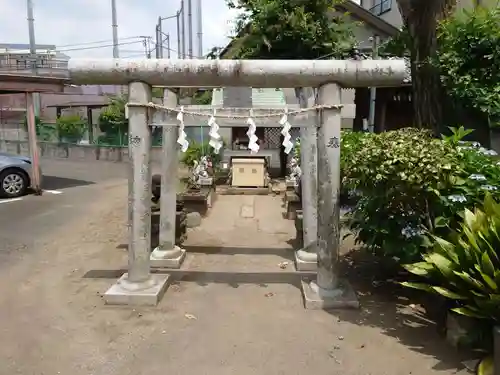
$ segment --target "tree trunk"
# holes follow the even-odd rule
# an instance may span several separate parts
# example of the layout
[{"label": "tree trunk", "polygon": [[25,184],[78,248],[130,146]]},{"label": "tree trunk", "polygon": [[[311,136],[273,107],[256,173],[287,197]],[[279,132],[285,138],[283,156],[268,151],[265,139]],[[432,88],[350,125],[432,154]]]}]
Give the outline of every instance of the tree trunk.
[{"label": "tree trunk", "polygon": [[449,15],[453,10],[456,4],[456,0],[397,0],[405,25],[410,36],[411,67],[413,92],[412,101],[414,109],[416,127],[431,129],[438,136],[446,125],[444,115],[448,100],[441,84],[438,70],[431,65],[430,60],[436,53],[437,44],[436,37],[438,23]]}]

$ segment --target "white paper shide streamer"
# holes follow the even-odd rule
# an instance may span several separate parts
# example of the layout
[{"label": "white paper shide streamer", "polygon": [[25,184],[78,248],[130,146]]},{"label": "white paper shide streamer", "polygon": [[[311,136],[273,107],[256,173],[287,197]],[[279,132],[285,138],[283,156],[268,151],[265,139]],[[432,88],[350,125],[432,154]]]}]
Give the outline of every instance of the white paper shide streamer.
[{"label": "white paper shide streamer", "polygon": [[216,110],[214,108],[214,112],[213,114],[210,118],[208,122],[208,124],[210,127],[209,137],[210,137],[209,145],[214,148],[214,150],[215,154],[219,154],[219,152],[222,147],[223,143],[221,139],[221,137],[219,133],[219,126],[216,121],[215,114],[216,114]]},{"label": "white paper shide streamer", "polygon": [[290,129],[291,131],[291,125],[288,120],[288,111],[286,108],[285,111],[279,122],[283,127],[281,133],[284,137],[282,144],[285,150],[284,150],[286,154],[288,154],[292,151],[294,144],[291,140]]},{"label": "white paper shide streamer", "polygon": [[259,151],[260,147],[257,142],[259,138],[255,135],[256,129],[256,125],[253,119],[252,118],[252,113],[250,113],[250,117],[247,119],[248,129],[247,134],[249,141],[248,145],[248,149],[253,153],[257,153]]},{"label": "white paper shide streamer", "polygon": [[189,143],[187,139],[187,135],[184,130],[185,125],[184,122],[184,112],[183,114],[184,108],[185,107],[181,106],[179,111],[177,115],[177,119],[179,122],[179,135],[177,141],[177,143],[181,146],[181,150],[182,152],[186,152],[189,146]]}]

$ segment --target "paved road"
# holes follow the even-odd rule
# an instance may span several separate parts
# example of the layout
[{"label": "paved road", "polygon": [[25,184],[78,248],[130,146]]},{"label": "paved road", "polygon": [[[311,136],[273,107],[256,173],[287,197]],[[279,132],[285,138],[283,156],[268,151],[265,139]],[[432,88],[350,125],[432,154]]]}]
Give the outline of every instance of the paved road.
[{"label": "paved road", "polygon": [[84,215],[87,204],[99,194],[106,194],[106,186],[115,184],[126,183],[126,164],[101,162],[97,163],[63,161],[51,160],[42,160],[42,166],[44,177],[44,189],[49,191],[40,196],[29,195],[17,200],[0,200],[0,266],[6,264],[27,252],[36,250],[36,244],[48,233],[80,215]]}]

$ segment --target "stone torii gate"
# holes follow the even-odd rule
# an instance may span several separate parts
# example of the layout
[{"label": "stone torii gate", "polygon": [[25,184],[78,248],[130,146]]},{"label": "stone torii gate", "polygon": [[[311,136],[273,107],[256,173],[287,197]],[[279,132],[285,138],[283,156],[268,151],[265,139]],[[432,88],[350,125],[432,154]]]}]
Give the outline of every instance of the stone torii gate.
[{"label": "stone torii gate", "polygon": [[[156,305],[168,286],[168,275],[152,274],[150,255],[151,225],[150,217],[151,203],[151,129],[152,111],[150,107],[152,86],[179,87],[226,87],[231,86],[317,88],[317,121],[309,126],[311,135],[317,132],[316,144],[311,143],[311,147],[317,151],[317,239],[316,243],[318,267],[316,281],[302,283],[306,308],[354,307],[358,305],[355,293],[350,288],[348,284],[339,280],[337,272],[339,253],[339,225],[341,88],[394,86],[402,83],[405,76],[406,68],[404,60],[272,60],[170,60],[70,59],[69,64],[70,77],[73,84],[90,84],[129,85],[129,172],[129,270],[105,293],[105,302],[111,304]],[[163,133],[163,164],[161,216],[164,220],[160,225],[164,242],[158,256],[177,262],[184,256],[183,251],[174,246],[176,197],[177,141],[177,126],[165,126]],[[177,97],[173,93],[165,100],[173,107],[177,106]]]}]

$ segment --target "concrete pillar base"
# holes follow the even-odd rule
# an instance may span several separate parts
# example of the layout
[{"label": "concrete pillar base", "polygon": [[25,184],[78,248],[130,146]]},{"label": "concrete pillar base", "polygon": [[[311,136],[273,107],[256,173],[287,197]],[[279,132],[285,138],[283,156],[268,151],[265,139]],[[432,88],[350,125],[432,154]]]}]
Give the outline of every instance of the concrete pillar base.
[{"label": "concrete pillar base", "polygon": [[116,283],[107,290],[103,297],[106,304],[113,305],[146,306],[156,306],[168,287],[168,281],[169,275],[152,274],[146,282],[140,283],[133,283],[128,280],[128,273],[125,273]]},{"label": "concrete pillar base", "polygon": [[305,307],[306,309],[317,310],[340,309],[352,308],[356,309],[359,308],[359,302],[356,294],[351,285],[345,280],[340,280],[338,288],[331,290],[326,290],[321,288],[313,281],[303,279],[301,283]]},{"label": "concrete pillar base", "polygon": [[181,266],[186,256],[186,250],[183,249],[175,245],[174,249],[164,250],[159,247],[155,248],[151,254],[150,259],[150,264],[152,268],[166,268],[179,269]]},{"label": "concrete pillar base", "polygon": [[297,271],[317,271],[317,253],[302,249],[295,251],[295,263]]}]

